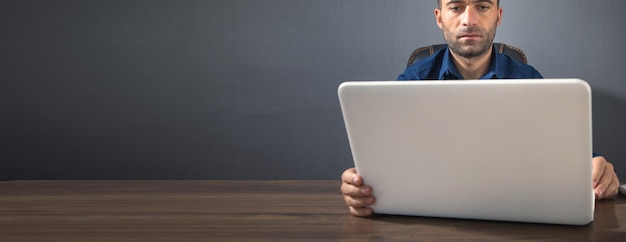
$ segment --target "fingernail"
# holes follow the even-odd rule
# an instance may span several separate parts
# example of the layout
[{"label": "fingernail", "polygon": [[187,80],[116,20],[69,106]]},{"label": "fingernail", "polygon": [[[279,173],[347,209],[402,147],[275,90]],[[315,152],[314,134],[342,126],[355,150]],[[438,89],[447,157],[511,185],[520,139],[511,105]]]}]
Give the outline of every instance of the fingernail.
[{"label": "fingernail", "polygon": [[370,205],[374,203],[374,199],[375,198],[371,197],[367,199],[366,202],[369,206]]},{"label": "fingernail", "polygon": [[353,184],[356,184],[358,180],[355,176],[352,180]]}]

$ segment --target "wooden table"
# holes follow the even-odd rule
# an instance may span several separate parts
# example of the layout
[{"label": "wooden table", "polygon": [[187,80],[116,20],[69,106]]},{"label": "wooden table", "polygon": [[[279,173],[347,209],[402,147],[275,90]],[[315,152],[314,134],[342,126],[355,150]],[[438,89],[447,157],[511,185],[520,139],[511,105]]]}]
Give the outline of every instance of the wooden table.
[{"label": "wooden table", "polygon": [[548,241],[597,240],[615,241],[626,240],[626,199],[622,197],[596,203],[595,222],[585,226],[569,226],[436,218],[393,216],[376,216],[369,218],[360,218],[349,215],[339,191],[339,181],[2,181],[0,185],[0,241],[402,241],[491,240],[495,241],[534,240]]}]

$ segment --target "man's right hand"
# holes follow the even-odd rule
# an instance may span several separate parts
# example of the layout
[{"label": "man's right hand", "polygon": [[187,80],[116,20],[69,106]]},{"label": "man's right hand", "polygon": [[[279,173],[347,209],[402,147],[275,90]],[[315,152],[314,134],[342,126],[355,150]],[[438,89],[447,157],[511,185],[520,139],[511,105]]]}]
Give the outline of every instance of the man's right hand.
[{"label": "man's right hand", "polygon": [[341,192],[343,193],[344,199],[349,208],[352,215],[357,216],[364,217],[369,216],[373,214],[373,210],[369,206],[375,203],[375,198],[372,194],[372,188],[364,184],[362,177],[358,175],[355,168],[350,168],[343,172],[342,177],[342,181]]}]

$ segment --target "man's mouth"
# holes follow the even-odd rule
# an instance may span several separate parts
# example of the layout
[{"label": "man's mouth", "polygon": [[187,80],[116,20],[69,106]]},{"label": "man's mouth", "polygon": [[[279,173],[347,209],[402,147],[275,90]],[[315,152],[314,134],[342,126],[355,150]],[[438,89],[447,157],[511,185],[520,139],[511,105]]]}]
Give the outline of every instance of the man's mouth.
[{"label": "man's mouth", "polygon": [[461,35],[460,38],[477,38],[481,37],[480,35],[476,34],[463,34],[465,35]]}]

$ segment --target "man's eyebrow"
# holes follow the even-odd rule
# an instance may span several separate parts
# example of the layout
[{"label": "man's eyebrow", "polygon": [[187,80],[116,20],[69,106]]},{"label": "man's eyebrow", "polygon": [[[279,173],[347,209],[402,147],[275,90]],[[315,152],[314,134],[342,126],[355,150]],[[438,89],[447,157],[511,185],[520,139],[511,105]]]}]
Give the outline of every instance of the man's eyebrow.
[{"label": "man's eyebrow", "polygon": [[[471,4],[486,3],[493,5],[494,5],[494,1],[492,0],[472,0],[471,3]],[[465,3],[467,1],[463,0],[450,0],[446,2],[446,5],[459,4]]]},{"label": "man's eyebrow", "polygon": [[483,3],[488,3],[492,5],[494,5],[494,2],[491,0],[475,0],[472,2],[477,3],[481,3],[485,2]]},{"label": "man's eyebrow", "polygon": [[446,2],[446,5],[450,5],[455,4],[464,3],[467,1],[463,0],[450,0]]}]

